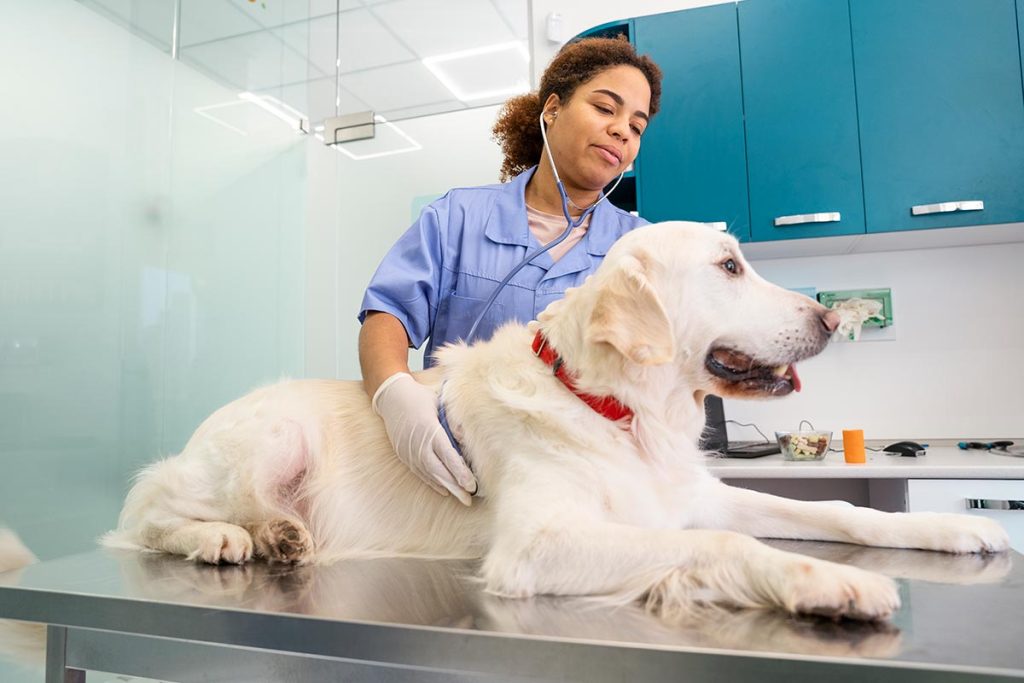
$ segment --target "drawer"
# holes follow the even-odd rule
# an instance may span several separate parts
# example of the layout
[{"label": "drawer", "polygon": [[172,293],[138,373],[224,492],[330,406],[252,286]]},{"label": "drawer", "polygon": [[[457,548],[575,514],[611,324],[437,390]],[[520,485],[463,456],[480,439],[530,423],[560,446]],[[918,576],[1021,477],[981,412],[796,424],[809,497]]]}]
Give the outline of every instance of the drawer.
[{"label": "drawer", "polygon": [[[999,522],[1009,533],[1014,550],[1024,553],[1024,480],[907,480],[907,507],[910,512],[924,511],[958,513],[989,517]],[[993,509],[968,509],[968,500],[1001,501],[1018,501],[1020,509],[1005,510]]]}]

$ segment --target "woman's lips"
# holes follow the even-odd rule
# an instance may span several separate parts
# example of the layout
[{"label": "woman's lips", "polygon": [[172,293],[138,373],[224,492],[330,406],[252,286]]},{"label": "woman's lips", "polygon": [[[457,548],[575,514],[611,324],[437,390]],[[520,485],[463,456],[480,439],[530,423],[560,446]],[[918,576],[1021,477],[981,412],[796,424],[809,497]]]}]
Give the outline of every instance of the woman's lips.
[{"label": "woman's lips", "polygon": [[606,148],[595,145],[595,148],[600,156],[611,165],[618,166],[621,162],[621,158],[614,154]]}]

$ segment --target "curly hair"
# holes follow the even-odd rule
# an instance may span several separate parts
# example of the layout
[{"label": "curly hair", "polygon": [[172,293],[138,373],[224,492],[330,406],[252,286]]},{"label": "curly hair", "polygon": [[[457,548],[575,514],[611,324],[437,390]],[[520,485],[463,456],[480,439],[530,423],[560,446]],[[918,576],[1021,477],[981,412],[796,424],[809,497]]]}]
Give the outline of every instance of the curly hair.
[{"label": "curly hair", "polygon": [[538,163],[544,147],[538,122],[544,102],[553,94],[557,94],[562,102],[567,102],[579,86],[607,69],[622,65],[632,66],[640,70],[647,80],[651,90],[650,113],[652,117],[658,112],[660,103],[662,72],[655,62],[647,55],[639,55],[623,35],[616,38],[585,38],[569,43],[562,48],[549,65],[542,76],[539,91],[510,98],[503,106],[492,130],[494,140],[501,146],[504,156],[500,172],[502,182]]}]

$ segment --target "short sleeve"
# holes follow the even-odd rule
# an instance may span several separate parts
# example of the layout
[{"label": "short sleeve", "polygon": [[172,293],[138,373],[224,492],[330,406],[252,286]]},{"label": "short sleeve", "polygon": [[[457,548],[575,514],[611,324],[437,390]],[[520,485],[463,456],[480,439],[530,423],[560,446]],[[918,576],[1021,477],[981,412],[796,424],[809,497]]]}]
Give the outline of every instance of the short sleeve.
[{"label": "short sleeve", "polygon": [[395,316],[404,325],[412,346],[418,348],[430,336],[438,304],[442,267],[442,233],[447,224],[446,196],[423,209],[418,220],[405,232],[386,254],[372,278],[364,294],[358,318],[361,324],[369,311],[383,311]]}]

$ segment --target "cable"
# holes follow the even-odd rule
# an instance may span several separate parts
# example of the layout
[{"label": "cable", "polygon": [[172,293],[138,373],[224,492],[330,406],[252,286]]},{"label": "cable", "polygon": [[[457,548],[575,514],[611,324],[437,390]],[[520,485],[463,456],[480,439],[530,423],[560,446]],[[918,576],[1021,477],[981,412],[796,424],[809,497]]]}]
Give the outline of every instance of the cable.
[{"label": "cable", "polygon": [[726,420],[726,423],[729,423],[745,427],[753,427],[761,437],[765,443],[771,443],[771,440],[767,438],[763,432],[758,428],[756,424],[750,423],[740,423],[734,420]]},{"label": "cable", "polygon": [[[766,443],[770,443],[770,441],[755,423],[740,423],[734,420],[727,420],[724,422],[746,427],[753,427]],[[798,423],[798,431],[805,423],[809,426],[811,431],[816,431],[812,423],[809,420],[803,419]],[[840,453],[844,453],[843,449],[837,449],[829,447],[827,452]],[[877,448],[865,447],[866,450],[874,452],[879,452],[883,450],[882,448]]]}]

